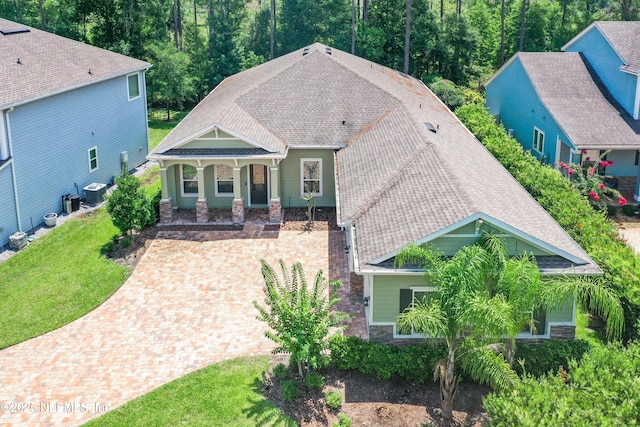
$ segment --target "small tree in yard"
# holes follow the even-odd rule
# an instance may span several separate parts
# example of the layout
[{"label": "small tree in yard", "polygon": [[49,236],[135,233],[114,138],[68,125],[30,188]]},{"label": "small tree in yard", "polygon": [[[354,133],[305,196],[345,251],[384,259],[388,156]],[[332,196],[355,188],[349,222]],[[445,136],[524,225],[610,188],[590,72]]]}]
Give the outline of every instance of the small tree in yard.
[{"label": "small tree in yard", "polygon": [[140,230],[155,220],[155,212],[153,208],[151,200],[147,197],[140,187],[140,182],[134,175],[124,174],[119,177],[115,181],[117,188],[106,199],[106,208],[112,219],[113,224],[118,228],[123,235],[129,235],[132,230]]},{"label": "small tree in yard", "polygon": [[[345,318],[344,314],[333,310],[334,305],[340,300],[335,296],[335,289],[342,284],[338,281],[330,283],[323,275],[322,270],[318,271],[312,285],[308,287],[301,263],[294,263],[289,274],[283,260],[280,261],[282,279],[268,263],[262,260],[262,274],[265,281],[265,306],[252,301],[259,313],[257,319],[266,322],[272,330],[265,332],[265,336],[274,341],[278,346],[272,353],[290,353],[297,365],[299,375],[303,378],[310,368],[316,368],[320,366],[322,352],[328,348],[328,339],[331,329],[335,327]],[[335,328],[336,333],[345,328]]]}]

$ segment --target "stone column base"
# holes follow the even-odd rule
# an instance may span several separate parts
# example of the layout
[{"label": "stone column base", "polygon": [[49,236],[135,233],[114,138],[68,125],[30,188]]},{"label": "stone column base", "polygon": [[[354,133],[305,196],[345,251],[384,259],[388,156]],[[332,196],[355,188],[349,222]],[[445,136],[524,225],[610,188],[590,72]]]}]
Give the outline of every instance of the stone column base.
[{"label": "stone column base", "polygon": [[170,224],[172,221],[173,210],[171,197],[166,199],[161,199],[159,206],[160,216],[160,223],[166,224]]},{"label": "stone column base", "polygon": [[554,340],[575,340],[575,326],[569,325],[552,325],[550,328],[550,338]]},{"label": "stone column base", "polygon": [[244,224],[244,203],[242,198],[238,199],[234,199],[232,205],[232,220],[234,225]]},{"label": "stone column base", "polygon": [[280,224],[282,219],[281,214],[281,208],[280,199],[271,199],[269,205],[269,222],[271,223],[275,223]]},{"label": "stone column base", "polygon": [[209,222],[209,213],[208,202],[206,198],[198,199],[196,203],[196,222],[200,224],[205,224]]}]

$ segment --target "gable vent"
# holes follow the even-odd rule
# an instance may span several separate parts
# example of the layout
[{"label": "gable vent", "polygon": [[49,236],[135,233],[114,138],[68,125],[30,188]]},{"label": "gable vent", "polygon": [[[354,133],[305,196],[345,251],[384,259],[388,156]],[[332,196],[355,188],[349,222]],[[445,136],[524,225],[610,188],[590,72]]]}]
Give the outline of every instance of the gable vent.
[{"label": "gable vent", "polygon": [[437,131],[435,127],[429,122],[425,122],[425,125],[428,130],[434,133],[438,132]]},{"label": "gable vent", "polygon": [[6,29],[0,30],[0,33],[4,35],[10,35],[15,34],[31,32],[29,28],[26,28],[22,27],[24,28],[10,29]]},{"label": "gable vent", "polygon": [[302,55],[304,56],[308,54],[310,50],[309,47],[307,47],[303,49],[303,51]]},{"label": "gable vent", "polygon": [[325,47],[325,53],[329,54],[330,55],[332,54],[332,50],[331,47]]}]

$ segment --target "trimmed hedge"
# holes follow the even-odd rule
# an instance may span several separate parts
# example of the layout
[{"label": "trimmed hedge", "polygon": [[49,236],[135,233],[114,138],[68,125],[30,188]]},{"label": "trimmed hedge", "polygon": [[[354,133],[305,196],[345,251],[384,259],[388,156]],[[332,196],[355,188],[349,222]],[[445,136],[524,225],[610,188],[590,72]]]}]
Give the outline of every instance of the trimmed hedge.
[{"label": "trimmed hedge", "polygon": [[[390,346],[363,340],[357,337],[346,337],[338,335],[330,338],[331,362],[338,368],[344,370],[357,370],[362,373],[371,374],[383,379],[402,378],[408,381],[423,383],[427,381],[433,381],[433,370],[439,360],[445,358],[448,352],[445,345],[432,345],[425,343],[418,345],[409,345],[401,347]],[[561,367],[568,369],[570,360],[580,360],[591,348],[588,342],[583,340],[572,341],[546,341],[540,344],[518,344],[516,351],[516,360],[524,358],[526,373],[535,377],[541,377],[550,371],[555,372]],[[472,381],[459,368],[457,373],[463,380]],[[518,374],[522,376],[522,367],[516,363],[515,369]]]},{"label": "trimmed hedge", "polygon": [[541,164],[534,156],[524,151],[521,145],[513,138],[508,136],[504,128],[496,124],[494,118],[485,110],[484,106],[476,103],[469,103],[457,109],[456,114],[469,129],[519,182],[548,212],[589,255],[604,271],[605,282],[619,292],[624,310],[625,322],[623,336],[625,341],[640,338],[638,318],[640,314],[640,259],[619,235],[616,225],[605,216],[605,212],[595,211],[588,201],[572,186],[571,182],[550,166]]}]

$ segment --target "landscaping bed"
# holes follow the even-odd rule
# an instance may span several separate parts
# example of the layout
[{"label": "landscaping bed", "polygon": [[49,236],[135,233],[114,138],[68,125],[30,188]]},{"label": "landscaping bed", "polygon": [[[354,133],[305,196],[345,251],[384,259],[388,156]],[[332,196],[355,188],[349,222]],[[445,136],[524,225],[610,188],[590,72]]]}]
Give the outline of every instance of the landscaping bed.
[{"label": "landscaping bed", "polygon": [[280,227],[280,230],[287,231],[311,231],[316,230],[320,231],[333,230],[339,230],[336,220],[336,212],[335,208],[329,207],[317,207],[315,214],[315,220],[310,229],[307,225],[308,221],[307,212],[307,208],[285,208],[283,222]]}]

